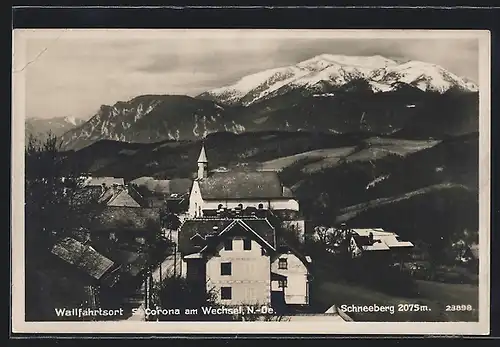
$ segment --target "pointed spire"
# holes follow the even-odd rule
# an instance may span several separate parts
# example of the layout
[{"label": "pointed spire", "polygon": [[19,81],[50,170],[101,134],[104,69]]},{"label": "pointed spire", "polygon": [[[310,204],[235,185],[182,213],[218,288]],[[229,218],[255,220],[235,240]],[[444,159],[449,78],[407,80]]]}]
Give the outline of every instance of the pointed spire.
[{"label": "pointed spire", "polygon": [[199,157],[197,162],[200,163],[208,163],[208,162],[205,151],[204,145],[202,145]]}]

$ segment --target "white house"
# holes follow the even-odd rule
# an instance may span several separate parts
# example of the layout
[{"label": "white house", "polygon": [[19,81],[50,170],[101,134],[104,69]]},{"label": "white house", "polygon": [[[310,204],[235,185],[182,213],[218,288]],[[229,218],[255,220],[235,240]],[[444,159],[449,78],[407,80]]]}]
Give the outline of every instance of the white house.
[{"label": "white house", "polygon": [[408,241],[402,241],[398,235],[392,232],[385,231],[384,229],[378,228],[371,228],[367,229],[350,229],[349,250],[353,258],[359,257],[364,253],[371,252],[384,252],[408,249],[410,249],[414,247],[413,243]]},{"label": "white house", "polygon": [[275,229],[266,218],[247,218],[198,218],[186,220],[183,224],[179,233],[179,250],[183,259],[181,272],[188,280],[197,281],[209,291],[214,291],[219,301],[226,305],[309,305],[309,266],[310,258],[303,256],[286,245],[277,235]]},{"label": "white house", "polygon": [[208,162],[204,147],[202,146],[198,161],[198,170],[197,179],[194,180],[190,193],[188,214],[191,218],[203,216],[205,210],[236,209],[244,209],[248,207],[259,209],[266,209],[299,211],[299,204],[293,195],[290,189],[282,185],[276,172],[250,171],[239,171],[217,172],[209,175],[208,170]]}]

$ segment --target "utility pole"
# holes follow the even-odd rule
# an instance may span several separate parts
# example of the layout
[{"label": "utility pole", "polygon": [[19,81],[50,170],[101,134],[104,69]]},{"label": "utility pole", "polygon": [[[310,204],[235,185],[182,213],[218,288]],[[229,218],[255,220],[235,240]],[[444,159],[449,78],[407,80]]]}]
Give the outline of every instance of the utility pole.
[{"label": "utility pole", "polygon": [[174,277],[176,277],[177,273],[177,243],[175,243],[174,250]]},{"label": "utility pole", "polygon": [[159,265],[159,282],[161,285],[162,281],[162,265],[163,261],[161,261]]}]

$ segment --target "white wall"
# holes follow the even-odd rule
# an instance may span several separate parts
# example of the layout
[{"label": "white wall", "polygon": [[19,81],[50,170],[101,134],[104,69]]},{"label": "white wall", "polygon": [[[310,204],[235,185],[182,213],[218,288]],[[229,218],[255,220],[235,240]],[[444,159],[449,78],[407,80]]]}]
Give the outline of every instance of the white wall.
[{"label": "white wall", "polygon": [[261,203],[264,209],[279,209],[281,210],[286,209],[298,211],[299,209],[299,205],[297,201],[293,199],[285,199],[263,200],[256,200],[238,199],[236,200],[207,200],[202,202],[204,207],[202,208],[213,210],[218,209],[219,205],[221,205],[225,208],[237,208],[240,203],[243,205],[243,208],[251,207],[258,208]]},{"label": "white wall", "polygon": [[[207,290],[211,290],[214,286],[218,297],[222,304],[230,305],[249,304],[258,304],[262,305],[270,303],[270,261],[269,256],[261,254],[261,247],[256,241],[252,240],[251,246],[252,250],[243,250],[243,239],[240,237],[233,237],[233,251],[224,251],[222,243],[219,247],[218,255],[209,259],[206,265],[207,282]],[[220,288],[224,286],[232,287],[232,296],[231,300],[221,300],[220,297]],[[231,262],[232,271],[230,276],[225,276],[221,275],[221,262]]]},{"label": "white wall", "polygon": [[[309,304],[309,287],[307,276],[308,276],[308,271],[306,267],[298,257],[290,252],[285,254],[281,254],[271,265],[271,271],[282,275],[287,276],[287,287],[284,289],[285,293],[285,302],[288,304],[300,304],[305,305]],[[288,269],[279,269],[279,258],[287,258]],[[278,286],[278,281],[273,281],[272,290],[282,290]]]},{"label": "white wall", "polygon": [[225,208],[237,208],[239,204],[243,204],[243,208],[250,207],[258,208],[261,203],[264,209],[289,210],[299,211],[299,204],[297,200],[293,199],[251,200],[247,199],[223,200],[203,200],[200,190],[198,181],[194,180],[190,195],[189,202],[188,214],[191,218],[199,215],[199,211],[204,209],[215,210],[221,205]]},{"label": "white wall", "polygon": [[189,204],[188,213],[189,217],[194,217],[199,213],[200,207],[203,209],[203,200],[201,196],[199,185],[198,181],[194,180],[189,199]]}]

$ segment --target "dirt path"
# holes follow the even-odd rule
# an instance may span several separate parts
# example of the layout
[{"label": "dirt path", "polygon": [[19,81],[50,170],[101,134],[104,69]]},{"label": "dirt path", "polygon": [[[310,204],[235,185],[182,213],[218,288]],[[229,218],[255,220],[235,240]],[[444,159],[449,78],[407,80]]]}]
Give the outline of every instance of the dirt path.
[{"label": "dirt path", "polygon": [[353,218],[360,213],[365,211],[371,208],[379,207],[385,205],[409,199],[413,197],[431,192],[431,191],[455,188],[460,187],[458,188],[469,189],[462,185],[450,183],[442,183],[423,188],[413,191],[406,193],[402,195],[390,197],[380,198],[368,201],[364,203],[354,205],[344,208],[340,210],[340,214],[337,218],[337,222],[344,222],[349,220]]}]

